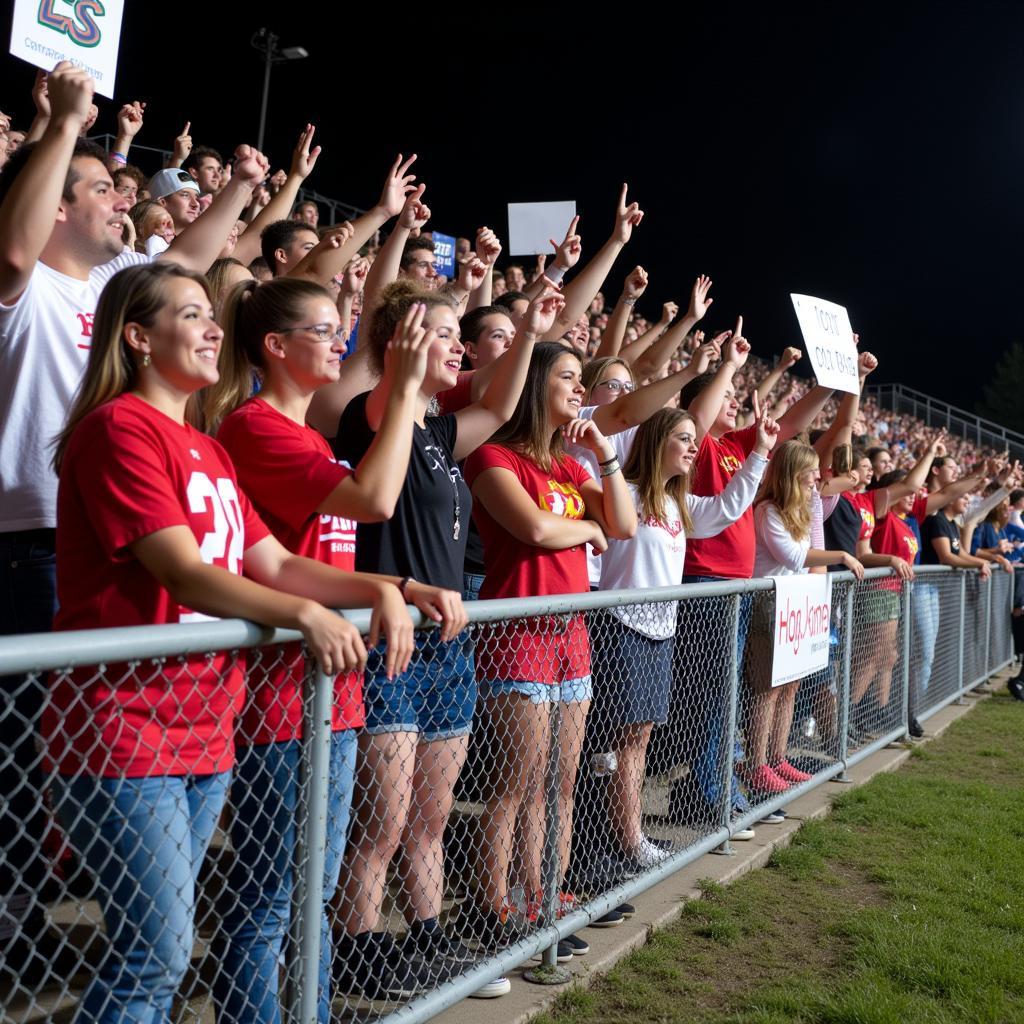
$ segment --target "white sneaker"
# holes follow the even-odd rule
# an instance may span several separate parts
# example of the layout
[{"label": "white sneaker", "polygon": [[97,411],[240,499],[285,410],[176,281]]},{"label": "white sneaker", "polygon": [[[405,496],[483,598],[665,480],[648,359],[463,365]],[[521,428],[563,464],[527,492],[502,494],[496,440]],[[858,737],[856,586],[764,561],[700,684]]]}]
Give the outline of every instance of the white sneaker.
[{"label": "white sneaker", "polygon": [[503,976],[493,980],[470,994],[470,998],[485,999],[497,998],[509,994],[511,990],[511,985],[510,981],[507,977]]},{"label": "white sneaker", "polygon": [[638,865],[643,868],[650,868],[662,862],[670,856],[670,852],[662,849],[652,843],[645,837],[641,842],[637,850],[633,856]]},{"label": "white sneaker", "polygon": [[742,841],[747,841],[755,838],[755,830],[749,826],[738,830],[733,833],[730,838],[733,840]]}]

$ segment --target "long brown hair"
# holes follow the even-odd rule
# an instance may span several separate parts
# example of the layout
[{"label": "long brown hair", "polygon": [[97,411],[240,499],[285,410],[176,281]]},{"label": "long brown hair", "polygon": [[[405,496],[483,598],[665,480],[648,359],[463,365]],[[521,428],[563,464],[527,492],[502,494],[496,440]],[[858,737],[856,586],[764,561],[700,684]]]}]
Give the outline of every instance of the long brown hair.
[{"label": "long brown hair", "polygon": [[689,485],[689,475],[681,472],[665,482],[662,477],[663,452],[672,434],[682,422],[694,422],[693,417],[686,410],[662,408],[639,425],[623,471],[625,479],[637,487],[642,516],[666,525],[668,517],[666,502],[670,497],[678,506],[684,532],[690,532],[693,526],[686,502]]},{"label": "long brown hair", "polygon": [[[138,380],[136,357],[124,339],[125,325],[133,322],[149,329],[168,301],[167,284],[171,278],[184,278],[198,283],[209,299],[208,285],[204,276],[168,261],[156,261],[121,270],[108,281],[100,296],[93,325],[91,344],[86,369],[63,428],[54,441],[53,467],[58,474],[69,441],[77,426],[91,411],[135,387]],[[194,423],[191,403],[186,409],[186,419]]]},{"label": "long brown hair", "polygon": [[799,474],[818,465],[818,455],[812,447],[796,440],[789,440],[777,447],[769,464],[756,503],[771,502],[776,506],[783,523],[793,539],[799,541],[809,536],[811,516],[810,495],[804,492],[798,481]]},{"label": "long brown hair", "polygon": [[561,431],[552,426],[548,414],[548,378],[559,357],[569,355],[579,360],[579,355],[559,342],[542,342],[535,345],[523,389],[515,411],[510,419],[490,440],[494,443],[518,450],[547,471],[551,469],[552,463],[560,461],[565,452]]}]

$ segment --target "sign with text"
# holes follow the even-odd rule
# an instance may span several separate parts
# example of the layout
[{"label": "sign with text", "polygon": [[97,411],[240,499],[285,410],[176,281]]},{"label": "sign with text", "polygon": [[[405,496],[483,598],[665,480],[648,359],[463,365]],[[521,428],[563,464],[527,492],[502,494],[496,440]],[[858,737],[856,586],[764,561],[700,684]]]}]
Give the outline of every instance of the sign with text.
[{"label": "sign with text", "polygon": [[831,607],[831,577],[827,574],[803,574],[774,577],[775,587],[775,607],[773,623],[773,648],[772,687],[786,684],[827,667],[829,658]]},{"label": "sign with text", "polygon": [[561,241],[565,236],[568,227],[576,213],[576,201],[557,201],[559,202],[508,203],[509,239],[509,255],[515,256],[545,254],[552,254],[551,240]]},{"label": "sign with text", "polygon": [[94,80],[97,93],[113,99],[124,0],[15,0],[10,48],[9,53],[49,72],[60,62],[67,60],[87,71]]},{"label": "sign with text", "polygon": [[806,346],[806,353],[811,363],[818,382],[822,386],[850,393],[860,393],[857,366],[858,355],[849,318],[845,308],[834,303],[810,296],[790,294]]},{"label": "sign with text", "polygon": [[455,279],[456,275],[455,245],[456,238],[435,231],[431,231],[431,237],[434,243],[435,267],[437,275],[443,275],[450,281]]}]

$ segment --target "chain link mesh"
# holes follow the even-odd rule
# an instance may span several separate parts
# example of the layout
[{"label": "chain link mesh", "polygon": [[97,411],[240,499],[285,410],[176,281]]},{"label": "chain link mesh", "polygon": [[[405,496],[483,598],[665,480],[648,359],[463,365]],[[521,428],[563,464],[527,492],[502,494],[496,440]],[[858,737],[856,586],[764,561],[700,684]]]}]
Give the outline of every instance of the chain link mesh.
[{"label": "chain link mesh", "polygon": [[[177,741],[185,745],[194,702],[219,699],[202,679],[214,665],[226,676],[238,659],[212,654],[5,678],[0,718],[5,739],[2,755],[0,992],[6,1019],[22,1022],[69,1019],[79,1004],[95,1017],[136,1001],[163,1006],[171,1021],[273,1021],[311,975],[298,954],[301,933],[319,921],[321,1018],[340,1020],[384,1016],[621,884],[642,881],[667,860],[834,770],[844,755],[905,726],[907,711],[925,715],[985,673],[985,663],[1000,666],[1012,656],[1009,575],[945,574],[834,583],[829,667],[791,684],[771,688],[772,590],[478,623],[451,645],[420,643],[415,674],[397,688],[366,678],[371,727],[325,729],[316,742],[302,739],[302,652],[293,644],[248,651],[246,704],[239,714],[234,771],[193,777],[119,773],[104,760],[110,749],[129,750],[141,765],[165,724],[138,718],[170,678],[181,701]],[[112,695],[102,707],[104,727],[70,714],[61,723],[75,749],[92,757],[69,777],[54,760],[55,740],[39,722],[48,691],[67,686]],[[310,744],[324,742],[327,807],[310,807]],[[309,815],[326,814],[326,848],[301,848]],[[304,883],[317,871],[324,882],[322,906],[303,899]],[[140,703],[133,707],[122,695],[134,687]],[[380,725],[383,704],[392,724]]]}]

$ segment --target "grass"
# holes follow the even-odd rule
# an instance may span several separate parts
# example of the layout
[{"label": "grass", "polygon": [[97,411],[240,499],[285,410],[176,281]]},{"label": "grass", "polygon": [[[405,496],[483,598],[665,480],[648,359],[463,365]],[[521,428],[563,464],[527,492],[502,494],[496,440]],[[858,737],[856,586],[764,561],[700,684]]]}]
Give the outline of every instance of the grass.
[{"label": "grass", "polygon": [[767,868],[753,872],[727,888],[705,881],[701,897],[685,906],[683,917],[589,988],[566,992],[538,1024],[623,1024],[693,1022],[700,1024],[992,1024],[1024,1021],[1024,709],[1005,696],[996,696],[956,723],[941,739],[917,749],[900,772],[884,775],[842,797],[827,820],[805,824],[789,848],[777,852]]}]

